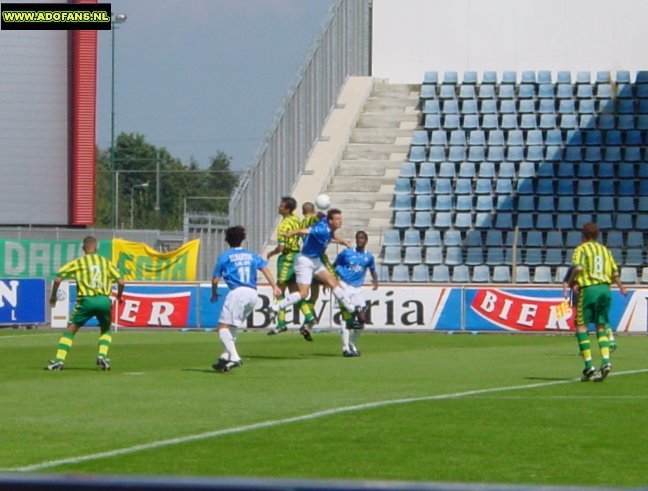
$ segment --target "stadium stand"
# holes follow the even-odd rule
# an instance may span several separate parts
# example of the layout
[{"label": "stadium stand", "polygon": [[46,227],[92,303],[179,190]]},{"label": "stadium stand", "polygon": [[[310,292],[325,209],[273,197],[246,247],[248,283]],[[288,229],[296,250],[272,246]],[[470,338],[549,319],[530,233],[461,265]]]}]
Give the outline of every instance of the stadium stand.
[{"label": "stadium stand", "polygon": [[[402,164],[394,190],[393,231],[384,234],[383,263],[392,265],[392,280],[395,272],[414,281],[492,282],[547,283],[562,281],[561,273],[570,262],[573,249],[581,242],[580,229],[586,221],[595,220],[604,232],[600,239],[614,250],[624,278],[631,283],[646,280],[644,247],[648,225],[648,156],[645,150],[648,127],[648,82],[641,78],[630,81],[628,72],[562,72],[535,71],[497,73],[485,71],[480,80],[476,73],[426,73],[420,99],[421,123],[413,132],[408,160]],[[405,245],[405,236],[417,244]],[[513,246],[519,247],[514,263]],[[407,276],[400,270],[409,266]]]}]

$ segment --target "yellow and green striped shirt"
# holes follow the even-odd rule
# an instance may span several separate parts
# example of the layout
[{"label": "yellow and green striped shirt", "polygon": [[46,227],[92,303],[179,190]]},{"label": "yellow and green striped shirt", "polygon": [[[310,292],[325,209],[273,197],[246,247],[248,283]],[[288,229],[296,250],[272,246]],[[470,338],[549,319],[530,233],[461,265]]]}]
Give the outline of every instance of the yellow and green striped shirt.
[{"label": "yellow and green striped shirt", "polygon": [[598,242],[592,241],[588,241],[575,248],[572,260],[572,264],[583,268],[580,273],[576,276],[576,281],[580,287],[585,287],[600,284],[612,284],[614,275],[618,272],[618,267],[609,249]]},{"label": "yellow and green striped shirt", "polygon": [[301,228],[308,228],[310,227],[319,221],[319,219],[317,215],[311,215],[309,216],[304,216],[301,221]]},{"label": "yellow and green striped shirt", "polygon": [[286,238],[283,234],[300,228],[300,221],[298,217],[294,215],[288,215],[290,216],[283,217],[278,227],[277,233],[278,243],[284,245],[282,253],[284,254],[294,252],[298,252],[301,250],[300,245],[300,236],[298,235]]},{"label": "yellow and green striped shirt", "polygon": [[95,253],[82,256],[62,266],[57,275],[64,279],[72,279],[76,281],[78,294],[79,297],[103,295],[110,295],[112,284],[114,281],[120,279],[121,275],[115,266],[107,259]]}]

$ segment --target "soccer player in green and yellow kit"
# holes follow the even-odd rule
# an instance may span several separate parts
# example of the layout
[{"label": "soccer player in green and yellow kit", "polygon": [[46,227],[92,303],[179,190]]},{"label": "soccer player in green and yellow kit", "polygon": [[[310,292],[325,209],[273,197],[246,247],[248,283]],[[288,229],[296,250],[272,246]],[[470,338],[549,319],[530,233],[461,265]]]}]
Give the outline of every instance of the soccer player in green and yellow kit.
[{"label": "soccer player in green and yellow kit", "polygon": [[[300,238],[297,236],[286,237],[285,235],[289,232],[300,228],[300,219],[293,213],[297,207],[297,203],[295,199],[288,196],[282,197],[278,208],[278,212],[282,218],[278,226],[277,233],[277,246],[266,255],[269,260],[273,255],[278,255],[277,264],[277,284],[283,294],[277,300],[282,300],[285,296],[285,290],[288,288],[291,292],[296,291],[294,264],[296,256],[300,251]],[[277,313],[277,323],[276,327],[268,331],[268,335],[278,334],[287,330],[286,323],[286,311],[283,309]]]},{"label": "soccer player in green and yellow kit", "polygon": [[[573,270],[566,283],[571,284],[575,281],[579,287],[576,312],[576,334],[585,367],[582,374],[581,381],[603,381],[611,370],[609,342],[606,326],[609,322],[609,312],[611,303],[610,284],[615,283],[624,297],[628,293],[620,280],[618,267],[609,249],[596,241],[599,234],[599,229],[597,223],[589,222],[582,227],[583,243],[575,249],[572,260]],[[587,325],[593,322],[596,326],[598,344],[602,360],[600,370],[597,372],[592,363],[592,356]]]},{"label": "soccer player in green and yellow kit", "polygon": [[55,371],[62,370],[68,353],[73,343],[74,337],[78,330],[92,317],[96,317],[99,323],[100,331],[98,354],[96,361],[97,365],[103,370],[110,370],[110,361],[107,355],[112,339],[110,333],[112,304],[110,296],[113,281],[118,283],[116,299],[121,302],[125,283],[116,267],[109,260],[97,254],[97,239],[91,236],[86,236],[83,241],[84,255],[62,266],[53,282],[50,300],[50,304],[53,308],[57,301],[57,293],[62,279],[72,279],[76,281],[77,287],[77,300],[69,321],[64,335],[60,338],[55,358],[44,369]]}]

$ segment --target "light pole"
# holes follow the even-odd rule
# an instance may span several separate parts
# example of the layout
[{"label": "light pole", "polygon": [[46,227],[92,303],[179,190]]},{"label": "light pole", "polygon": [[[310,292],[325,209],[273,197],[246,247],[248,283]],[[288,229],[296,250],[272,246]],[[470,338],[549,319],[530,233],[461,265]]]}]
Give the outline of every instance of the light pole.
[{"label": "light pole", "polygon": [[137,184],[131,187],[130,210],[130,229],[133,229],[134,225],[134,197],[135,189],[140,188],[140,189],[147,188],[149,187],[149,183],[148,181],[144,183]]},{"label": "light pole", "polygon": [[115,134],[114,136],[115,117],[115,32],[117,25],[125,22],[127,18],[127,14],[114,14],[111,24],[111,133],[110,156],[110,201],[111,225],[114,229],[118,219],[116,211],[116,200],[115,169]]}]

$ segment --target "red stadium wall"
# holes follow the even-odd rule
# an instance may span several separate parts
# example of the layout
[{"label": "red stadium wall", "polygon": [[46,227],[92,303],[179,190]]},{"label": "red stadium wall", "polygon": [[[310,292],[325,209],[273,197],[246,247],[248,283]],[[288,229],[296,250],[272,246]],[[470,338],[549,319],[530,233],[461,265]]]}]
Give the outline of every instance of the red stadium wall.
[{"label": "red stadium wall", "polygon": [[[97,31],[76,30],[70,32],[70,131],[70,225],[92,225],[94,221],[96,172],[95,167],[96,147],[95,136],[96,114],[97,37]],[[72,3],[96,3],[96,0],[77,0]]]}]

